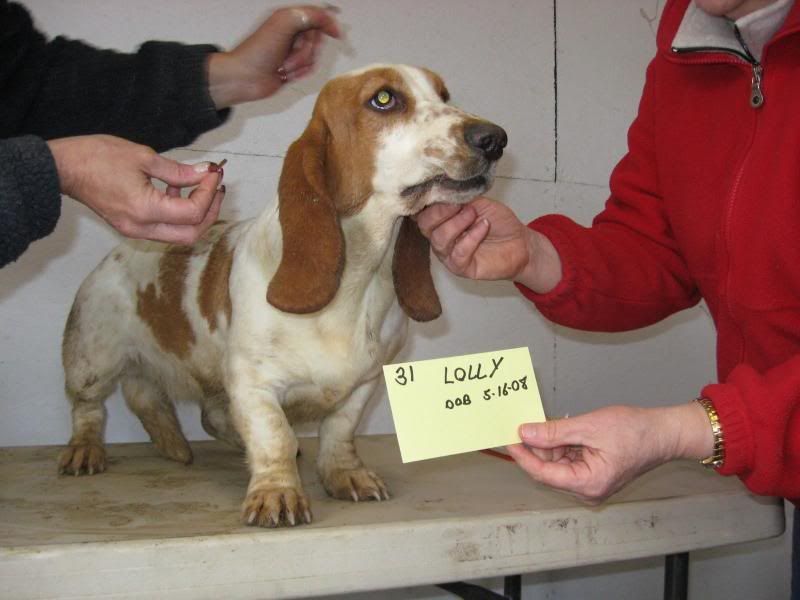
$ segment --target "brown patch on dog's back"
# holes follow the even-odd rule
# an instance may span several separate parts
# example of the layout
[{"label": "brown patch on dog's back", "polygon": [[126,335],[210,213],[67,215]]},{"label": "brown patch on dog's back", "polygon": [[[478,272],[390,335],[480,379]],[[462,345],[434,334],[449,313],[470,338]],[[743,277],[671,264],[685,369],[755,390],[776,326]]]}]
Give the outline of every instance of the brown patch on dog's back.
[{"label": "brown patch on dog's back", "polygon": [[158,281],[160,294],[154,282],[149,284],[144,290],[138,290],[137,314],[149,328],[164,351],[172,353],[181,358],[186,357],[196,339],[188,317],[182,307],[186,278],[192,253],[192,247],[171,246],[165,253],[159,263]]},{"label": "brown patch on dog's back", "polygon": [[218,321],[220,312],[224,311],[229,324],[232,312],[232,307],[229,289],[229,279],[233,258],[233,249],[229,246],[226,236],[223,234],[218,238],[211,251],[200,279],[197,299],[200,312],[208,323],[211,332],[215,331],[219,325]]}]

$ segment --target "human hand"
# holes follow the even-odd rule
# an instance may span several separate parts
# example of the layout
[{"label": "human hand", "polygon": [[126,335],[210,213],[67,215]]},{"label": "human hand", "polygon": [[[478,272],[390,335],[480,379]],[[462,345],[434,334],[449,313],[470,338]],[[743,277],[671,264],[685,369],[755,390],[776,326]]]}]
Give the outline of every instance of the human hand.
[{"label": "human hand", "polygon": [[434,204],[426,208],[415,217],[423,234],[430,239],[433,251],[447,269],[455,274],[472,279],[487,280],[509,279],[521,282],[535,291],[543,293],[555,287],[561,277],[561,263],[557,253],[547,238],[529,228],[505,205],[485,197],[478,197],[466,205]]},{"label": "human hand", "polygon": [[626,406],[610,406],[572,418],[525,424],[520,427],[520,436],[524,443],[507,447],[508,451],[520,467],[536,481],[573,495],[589,504],[599,504],[638,476],[659,465],[677,458],[702,458],[710,455],[713,448],[713,435],[705,411],[695,402],[665,408],[638,408]]},{"label": "human hand", "polygon": [[298,79],[313,70],[324,35],[336,38],[341,37],[341,32],[331,10],[315,6],[297,6],[278,9],[254,32],[231,51],[212,54],[209,59],[209,90],[213,101],[218,109],[241,103],[265,98],[275,93],[284,83]]},{"label": "human hand", "polygon": [[[193,166],[180,163],[161,156],[151,149],[120,138],[103,135],[92,135],[57,139],[47,142],[56,161],[62,192],[85,204],[125,236],[181,244],[193,244],[217,219],[224,194],[224,187],[219,187],[223,174],[222,169],[212,163],[202,163]],[[165,192],[154,187],[151,177],[165,182],[168,186]],[[196,186],[186,199],[180,196],[181,187]]]}]

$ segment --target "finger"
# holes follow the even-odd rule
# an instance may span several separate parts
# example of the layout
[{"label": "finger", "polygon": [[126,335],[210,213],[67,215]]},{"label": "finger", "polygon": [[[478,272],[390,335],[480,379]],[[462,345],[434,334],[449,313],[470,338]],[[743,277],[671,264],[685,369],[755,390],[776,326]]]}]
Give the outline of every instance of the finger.
[{"label": "finger", "polygon": [[313,71],[313,66],[306,67],[297,69],[286,75],[286,81],[288,82],[295,81],[304,77],[309,74]]},{"label": "finger", "polygon": [[575,472],[574,465],[543,460],[530,451],[521,444],[507,446],[507,450],[521,468],[534,480],[551,487],[578,495],[583,479]]},{"label": "finger", "polygon": [[306,45],[306,41],[309,31],[305,31],[297,34],[294,38],[290,47],[290,52],[299,52]]},{"label": "finger", "polygon": [[225,189],[223,185],[215,195],[206,217],[199,225],[178,225],[166,223],[154,223],[142,228],[137,236],[155,241],[181,245],[190,245],[199,240],[208,229],[217,219],[225,193]]},{"label": "finger", "polygon": [[488,220],[481,219],[476,222],[465,232],[457,238],[449,255],[452,265],[459,270],[464,270],[471,263],[478,248],[488,234],[490,228]]},{"label": "finger", "polygon": [[588,438],[586,429],[583,425],[579,416],[575,418],[550,420],[542,423],[527,423],[520,426],[519,431],[520,438],[528,446],[540,448],[554,448],[560,446],[580,446],[587,445]]},{"label": "finger", "polygon": [[421,231],[426,237],[430,238],[432,231],[442,223],[451,218],[461,210],[461,206],[454,204],[440,203],[436,203],[427,207],[418,213],[413,217],[416,221]]},{"label": "finger", "polygon": [[217,221],[226,192],[226,185],[222,185],[217,189],[211,204],[205,217],[199,226],[202,230],[204,232]]},{"label": "finger", "polygon": [[313,51],[317,51],[323,42],[323,34],[318,30],[313,30],[309,32],[308,40]]},{"label": "finger", "polygon": [[290,77],[292,72],[302,68],[307,68],[313,66],[316,60],[321,42],[322,34],[317,30],[309,30],[298,35],[293,45],[293,49],[290,54],[284,62],[282,66]]},{"label": "finger", "polygon": [[309,30],[319,30],[323,33],[333,38],[340,38],[342,34],[338,22],[331,12],[321,7],[309,6],[304,6],[285,9],[276,13],[275,17],[281,20],[279,22],[285,35],[293,38],[298,33]]},{"label": "finger", "polygon": [[310,29],[317,30],[333,38],[339,38],[343,35],[341,29],[337,20],[330,10],[321,7],[311,6],[302,9],[307,13],[310,23],[306,29]]},{"label": "finger", "polygon": [[568,447],[559,447],[551,449],[546,449],[531,447],[527,447],[528,450],[544,461],[549,461],[556,462],[561,460],[566,456]]},{"label": "finger", "polygon": [[220,177],[220,173],[210,173],[205,176],[187,198],[172,197],[167,194],[156,194],[149,209],[147,221],[152,224],[161,223],[176,225],[197,225],[203,222],[215,198]]},{"label": "finger", "polygon": [[477,217],[477,214],[474,209],[468,206],[462,206],[461,209],[450,218],[439,223],[433,230],[430,237],[431,245],[435,252],[441,256],[449,256],[458,239],[474,224]]},{"label": "finger", "polygon": [[197,185],[206,175],[218,171],[220,167],[216,163],[208,162],[203,162],[193,165],[178,162],[155,153],[150,159],[149,163],[144,168],[145,174],[160,180],[172,186],[179,187],[185,187]]},{"label": "finger", "polygon": [[181,188],[173,186],[167,186],[166,191],[167,195],[174,198],[181,197]]},{"label": "finger", "polygon": [[220,204],[225,194],[225,185],[219,185],[222,179],[222,171],[216,183],[216,187],[209,188],[203,185],[205,181],[203,182],[189,194],[189,199],[197,204],[198,210],[202,211],[204,215],[199,225],[207,224],[209,226],[215,222],[219,212]]}]

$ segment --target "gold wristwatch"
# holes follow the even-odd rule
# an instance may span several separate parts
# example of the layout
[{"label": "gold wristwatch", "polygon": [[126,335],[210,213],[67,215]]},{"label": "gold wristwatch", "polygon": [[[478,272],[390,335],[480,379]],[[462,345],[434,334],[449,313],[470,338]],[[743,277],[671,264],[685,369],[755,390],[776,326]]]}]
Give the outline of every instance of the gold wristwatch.
[{"label": "gold wristwatch", "polygon": [[723,465],[725,457],[725,448],[723,431],[720,423],[718,414],[712,402],[707,398],[698,398],[696,401],[705,411],[710,423],[712,431],[714,445],[712,454],[700,461],[705,467],[717,469]]}]

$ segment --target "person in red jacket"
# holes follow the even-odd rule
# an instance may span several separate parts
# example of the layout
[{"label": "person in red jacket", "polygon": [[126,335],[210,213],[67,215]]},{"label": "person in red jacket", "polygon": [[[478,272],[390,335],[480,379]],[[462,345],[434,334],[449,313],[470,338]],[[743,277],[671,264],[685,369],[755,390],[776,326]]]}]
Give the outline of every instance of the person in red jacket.
[{"label": "person in red jacket", "polygon": [[[699,390],[698,400],[663,408],[609,407],[575,417],[519,427],[523,444],[508,448],[515,460],[534,479],[596,504],[642,473],[674,458],[698,458],[724,475],[737,475],[754,493],[783,497],[800,504],[800,235],[800,2],[785,0],[671,0],[664,8],[657,36],[657,53],[649,66],[638,114],[628,133],[628,151],[610,175],[610,196],[603,211],[586,228],[561,215],[546,215],[525,226],[507,207],[483,197],[465,206],[433,205],[418,216],[418,222],[440,260],[455,274],[474,279],[510,279],[551,321],[577,329],[613,332],[647,326],[705,299],[717,329],[718,382]],[[794,564],[799,560],[800,515],[795,514]],[[794,598],[800,598],[800,574],[794,574]]]}]

